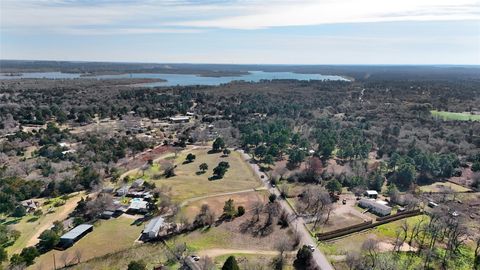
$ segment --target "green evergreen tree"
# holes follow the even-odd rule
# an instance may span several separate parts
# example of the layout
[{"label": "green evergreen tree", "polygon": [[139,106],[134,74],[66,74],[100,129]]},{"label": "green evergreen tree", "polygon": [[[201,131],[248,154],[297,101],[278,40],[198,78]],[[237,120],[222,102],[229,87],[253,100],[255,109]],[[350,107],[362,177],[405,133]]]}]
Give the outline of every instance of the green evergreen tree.
[{"label": "green evergreen tree", "polygon": [[240,269],[236,260],[234,256],[229,256],[225,262],[222,268],[222,270],[240,270]]}]

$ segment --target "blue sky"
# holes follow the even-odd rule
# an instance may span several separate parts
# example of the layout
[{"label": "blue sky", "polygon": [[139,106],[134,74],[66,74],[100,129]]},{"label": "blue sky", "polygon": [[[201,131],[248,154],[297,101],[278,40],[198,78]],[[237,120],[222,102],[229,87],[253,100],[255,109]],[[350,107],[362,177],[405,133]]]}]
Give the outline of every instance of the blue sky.
[{"label": "blue sky", "polygon": [[158,62],[257,64],[480,64],[480,0],[309,0],[139,0],[0,0],[0,59],[76,60],[95,61]]}]

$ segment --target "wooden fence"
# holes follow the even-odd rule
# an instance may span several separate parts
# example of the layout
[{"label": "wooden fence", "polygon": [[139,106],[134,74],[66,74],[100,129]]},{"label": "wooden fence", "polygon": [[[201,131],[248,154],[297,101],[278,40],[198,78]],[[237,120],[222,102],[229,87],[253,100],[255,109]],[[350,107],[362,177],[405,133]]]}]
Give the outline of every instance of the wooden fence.
[{"label": "wooden fence", "polygon": [[414,210],[398,213],[397,214],[384,217],[379,217],[375,223],[369,221],[347,227],[325,233],[320,233],[316,234],[317,239],[321,241],[333,239],[353,233],[376,227],[381,225],[401,219],[418,215],[423,214],[423,211],[416,209],[418,210]]}]

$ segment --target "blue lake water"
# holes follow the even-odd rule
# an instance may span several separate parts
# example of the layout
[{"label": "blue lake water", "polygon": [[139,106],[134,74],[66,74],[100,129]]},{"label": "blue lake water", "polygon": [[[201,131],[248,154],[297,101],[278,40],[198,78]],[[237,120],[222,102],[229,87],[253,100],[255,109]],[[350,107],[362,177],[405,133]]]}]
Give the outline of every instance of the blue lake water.
[{"label": "blue lake water", "polygon": [[153,73],[135,73],[127,74],[103,75],[83,77],[78,73],[44,72],[38,72],[24,73],[19,76],[9,76],[5,74],[0,74],[0,79],[44,78],[49,79],[83,79],[87,78],[104,79],[114,79],[131,78],[142,79],[146,78],[155,79],[162,79],[167,81],[162,82],[144,83],[137,85],[146,87],[167,86],[201,85],[218,85],[241,80],[249,82],[258,82],[262,80],[287,79],[302,80],[348,80],[340,76],[332,75],[310,74],[305,74],[289,72],[276,72],[250,71],[249,74],[236,76],[214,77],[206,77],[190,74],[175,74]]}]

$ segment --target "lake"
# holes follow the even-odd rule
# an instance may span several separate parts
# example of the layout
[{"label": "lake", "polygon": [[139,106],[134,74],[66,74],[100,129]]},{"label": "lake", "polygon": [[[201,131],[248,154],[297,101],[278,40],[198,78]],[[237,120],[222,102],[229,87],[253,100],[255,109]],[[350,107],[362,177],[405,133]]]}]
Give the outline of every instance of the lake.
[{"label": "lake", "polygon": [[130,78],[143,79],[147,78],[154,79],[162,79],[167,81],[148,83],[137,84],[140,86],[150,87],[165,86],[170,86],[203,85],[218,85],[241,80],[249,82],[258,82],[262,80],[287,79],[300,80],[341,80],[346,81],[348,80],[340,76],[332,75],[310,74],[305,74],[289,72],[275,72],[253,71],[249,71],[249,74],[235,76],[213,77],[205,77],[192,74],[177,74],[155,73],[137,73],[106,75],[102,75],[82,77],[80,73],[43,72],[33,72],[23,73],[19,76],[9,76],[5,74],[0,74],[0,79],[12,79],[33,78],[42,79],[40,78],[51,79],[84,79],[88,78],[105,79],[117,79]]}]

